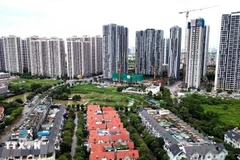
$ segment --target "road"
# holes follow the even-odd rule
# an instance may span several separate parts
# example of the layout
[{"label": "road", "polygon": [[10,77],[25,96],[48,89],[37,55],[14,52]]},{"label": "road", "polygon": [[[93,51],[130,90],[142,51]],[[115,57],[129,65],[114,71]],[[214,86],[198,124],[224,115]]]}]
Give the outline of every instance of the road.
[{"label": "road", "polygon": [[26,117],[30,115],[32,111],[35,107],[36,106],[45,98],[43,97],[47,97],[51,90],[52,90],[58,87],[64,85],[62,84],[60,85],[59,85],[51,89],[50,89],[44,93],[40,95],[34,97],[32,101],[31,100],[30,104],[24,106],[24,108],[22,112],[22,114],[19,118],[17,122],[16,120],[14,124],[13,122],[10,126],[9,125],[5,132],[3,132],[0,138],[0,142],[4,142],[8,140],[10,137],[12,129],[15,125],[17,127],[19,126],[24,122],[25,118]]},{"label": "road", "polygon": [[179,85],[184,82],[181,81],[177,81],[177,82],[170,86],[164,86],[170,90],[172,98],[176,96],[173,95],[175,94],[173,93],[179,89],[178,86]]},{"label": "road", "polygon": [[76,117],[74,120],[75,127],[74,130],[74,136],[72,137],[72,141],[71,152],[72,160],[74,160],[74,157],[77,144],[77,138],[76,133],[78,125],[78,120],[77,113],[75,113]]}]

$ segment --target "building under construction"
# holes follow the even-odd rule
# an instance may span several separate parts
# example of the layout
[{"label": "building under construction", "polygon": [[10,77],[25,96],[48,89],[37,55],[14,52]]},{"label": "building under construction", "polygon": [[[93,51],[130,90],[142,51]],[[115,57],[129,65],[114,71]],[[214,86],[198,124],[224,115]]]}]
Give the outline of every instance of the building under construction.
[{"label": "building under construction", "polygon": [[132,74],[132,75],[124,73],[119,74],[117,73],[113,73],[112,76],[112,80],[115,82],[131,83],[142,83],[143,81],[143,75],[141,74]]}]

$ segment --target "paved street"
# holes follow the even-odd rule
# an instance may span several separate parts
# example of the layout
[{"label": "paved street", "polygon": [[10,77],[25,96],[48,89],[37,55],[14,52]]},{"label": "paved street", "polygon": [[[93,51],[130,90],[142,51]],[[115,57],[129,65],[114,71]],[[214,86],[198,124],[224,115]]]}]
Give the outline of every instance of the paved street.
[{"label": "paved street", "polygon": [[170,90],[172,98],[173,97],[176,97],[174,95],[174,91],[177,91],[178,87],[178,85],[179,85],[183,82],[181,81],[177,81],[177,82],[170,86],[164,86]]}]

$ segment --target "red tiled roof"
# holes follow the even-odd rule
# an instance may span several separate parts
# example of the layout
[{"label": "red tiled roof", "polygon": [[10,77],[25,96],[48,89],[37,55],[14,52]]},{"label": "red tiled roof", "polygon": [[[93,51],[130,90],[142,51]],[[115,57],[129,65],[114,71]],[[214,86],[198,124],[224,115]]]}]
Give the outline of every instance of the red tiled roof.
[{"label": "red tiled roof", "polygon": [[93,136],[89,137],[89,138],[88,142],[91,143],[98,143],[99,141],[103,141],[105,143],[109,143],[110,142],[109,137],[110,136],[102,136],[97,135]]},{"label": "red tiled roof", "polygon": [[138,150],[131,150],[127,151],[121,151],[117,152],[117,159],[123,159],[127,157],[134,158],[139,158],[139,155]]},{"label": "red tiled roof", "polygon": [[116,111],[111,107],[102,107],[102,111]]},{"label": "red tiled roof", "polygon": [[121,128],[123,128],[123,124],[121,123],[108,123],[107,126],[108,129]]},{"label": "red tiled roof", "polygon": [[111,146],[111,147],[113,146],[109,143],[105,144],[92,144],[91,147],[91,153],[94,152],[104,152],[104,150],[105,152],[104,147],[108,147]]},{"label": "red tiled roof", "polygon": [[92,124],[88,124],[88,130],[92,130],[101,129],[106,129],[106,124],[102,124],[90,123]]},{"label": "red tiled roof", "polygon": [[123,141],[129,141],[130,139],[130,138],[129,134],[120,134],[118,135],[111,135],[111,140],[115,142],[117,142],[119,139]]},{"label": "red tiled roof", "polygon": [[107,158],[107,160],[114,160],[114,152],[95,152],[90,155],[90,160],[101,160],[103,158]]}]

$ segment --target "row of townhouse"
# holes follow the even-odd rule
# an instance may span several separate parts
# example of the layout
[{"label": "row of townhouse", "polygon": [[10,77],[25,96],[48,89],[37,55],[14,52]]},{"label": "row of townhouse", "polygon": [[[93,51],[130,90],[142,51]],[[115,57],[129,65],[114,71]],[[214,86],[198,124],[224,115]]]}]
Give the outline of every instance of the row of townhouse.
[{"label": "row of townhouse", "polygon": [[181,160],[182,158],[186,158],[192,160],[224,160],[228,153],[223,144],[216,144],[210,141],[191,127],[171,113],[163,115],[160,115],[158,110],[155,111],[155,113],[146,111],[148,110],[141,109],[139,112],[139,116],[141,117],[142,123],[146,128],[146,130],[154,136],[163,138],[165,143],[164,148],[169,156],[170,160]]},{"label": "row of townhouse", "polygon": [[233,147],[236,148],[240,148],[240,130],[237,128],[235,128],[232,130],[227,131],[224,135],[224,141],[229,144]]},{"label": "row of townhouse", "polygon": [[26,116],[24,120],[20,126],[16,126],[16,130],[10,134],[9,138],[5,141],[2,147],[0,147],[0,160],[28,160],[32,159],[43,160],[55,160],[55,152],[61,150],[60,145],[62,140],[61,135],[62,137],[62,130],[64,123],[64,119],[66,112],[65,105],[50,105],[50,106],[43,104],[39,104]]},{"label": "row of townhouse", "polygon": [[115,110],[111,107],[102,107],[101,109],[99,105],[89,105],[87,112],[87,128],[89,132],[88,143],[88,148],[90,151],[90,160],[98,160],[96,159],[103,160],[134,160],[140,157],[137,149],[135,149],[134,144],[131,140],[129,132],[124,128],[119,116]]}]

